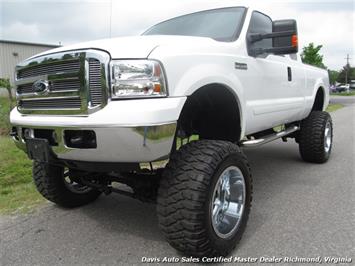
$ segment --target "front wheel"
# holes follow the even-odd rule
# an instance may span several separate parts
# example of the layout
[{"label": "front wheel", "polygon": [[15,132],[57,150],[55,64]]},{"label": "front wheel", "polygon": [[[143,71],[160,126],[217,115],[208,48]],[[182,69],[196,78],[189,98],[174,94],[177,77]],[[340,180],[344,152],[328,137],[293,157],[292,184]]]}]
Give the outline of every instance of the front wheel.
[{"label": "front wheel", "polygon": [[168,242],[179,251],[191,256],[225,256],[229,254],[240,239],[246,227],[251,205],[252,193],[252,182],[249,165],[245,156],[235,144],[226,141],[203,140],[192,142],[184,146],[173,154],[163,174],[158,193],[158,202],[157,209],[159,224]]},{"label": "front wheel", "polygon": [[65,171],[64,167],[33,161],[33,179],[37,189],[41,194],[44,197],[48,200],[61,206],[67,208],[71,208],[81,206],[89,203],[97,199],[101,192],[92,188],[86,186],[76,182],[74,178],[69,176],[69,171]]},{"label": "front wheel", "polygon": [[322,163],[326,162],[329,158],[331,153],[332,148],[333,136],[333,126],[331,117],[328,112],[317,111],[313,111],[306,119],[301,122],[301,127],[298,138],[300,155],[304,161],[315,163]]}]

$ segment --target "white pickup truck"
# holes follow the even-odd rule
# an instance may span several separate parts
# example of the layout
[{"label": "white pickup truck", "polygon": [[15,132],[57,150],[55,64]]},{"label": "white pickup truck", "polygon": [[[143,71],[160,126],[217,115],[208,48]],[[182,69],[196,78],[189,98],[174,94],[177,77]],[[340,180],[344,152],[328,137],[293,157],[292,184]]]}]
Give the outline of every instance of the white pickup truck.
[{"label": "white pickup truck", "polygon": [[[54,49],[28,59],[16,67],[17,107],[11,112],[12,136],[17,146],[25,151],[33,161],[33,178],[39,192],[50,201],[65,207],[76,207],[93,201],[102,193],[118,192],[145,201],[156,202],[159,224],[168,242],[179,251],[194,256],[226,256],[235,246],[245,229],[251,205],[252,183],[250,168],[246,157],[240,148],[254,147],[279,138],[294,138],[299,145],[300,155],[306,162],[323,163],[328,160],[332,147],[332,123],[330,115],[324,111],[329,101],[329,79],[326,71],[302,63],[298,54],[297,26],[295,20],[273,20],[268,16],[252,8],[242,7],[229,7],[198,12],[167,20],[152,27],[140,36],[109,39],[90,42]],[[123,188],[115,183],[127,184]]]}]

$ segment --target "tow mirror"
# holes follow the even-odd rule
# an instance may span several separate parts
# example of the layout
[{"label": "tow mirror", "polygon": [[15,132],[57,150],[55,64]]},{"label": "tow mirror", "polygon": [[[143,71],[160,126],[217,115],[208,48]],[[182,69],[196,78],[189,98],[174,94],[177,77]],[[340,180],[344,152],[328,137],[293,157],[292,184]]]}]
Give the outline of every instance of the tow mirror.
[{"label": "tow mirror", "polygon": [[268,39],[272,38],[272,47],[268,48],[256,48],[252,51],[255,56],[265,53],[282,54],[292,54],[298,52],[298,41],[297,28],[297,24],[295,20],[278,20],[273,22],[273,26],[272,24],[273,29],[272,33],[258,34],[259,33],[253,34],[249,34],[248,38],[251,43],[255,43],[256,42],[264,39]]},{"label": "tow mirror", "polygon": [[291,34],[285,36],[281,36],[273,38],[273,48],[276,49],[281,49],[281,53],[284,54],[288,54],[297,53],[298,51],[298,41],[297,28],[297,24],[296,20],[278,20],[273,22],[273,33],[277,33],[288,32]]}]

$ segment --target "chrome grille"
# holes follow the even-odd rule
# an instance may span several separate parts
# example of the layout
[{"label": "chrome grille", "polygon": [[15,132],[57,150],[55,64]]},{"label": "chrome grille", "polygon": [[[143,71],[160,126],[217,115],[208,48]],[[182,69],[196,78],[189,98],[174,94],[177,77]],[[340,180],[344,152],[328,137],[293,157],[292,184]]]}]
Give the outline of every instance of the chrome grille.
[{"label": "chrome grille", "polygon": [[[79,79],[75,79],[71,80],[70,79],[68,80],[60,80],[51,82],[49,86],[49,90],[53,92],[68,91],[79,91],[80,89],[80,83]],[[26,84],[18,86],[17,89],[17,93],[20,94],[31,93],[35,93],[35,92],[32,86],[32,83],[28,84]]]},{"label": "chrome grille", "polygon": [[79,60],[69,60],[67,61],[61,62],[55,63],[57,62],[43,62],[38,65],[34,64],[25,69],[21,70],[18,71],[17,76],[18,79],[42,75],[47,75],[51,74],[64,73],[68,72],[79,71],[80,67],[80,63]]},{"label": "chrome grille", "polygon": [[100,61],[96,59],[90,59],[89,62],[89,86],[91,98],[91,104],[93,107],[97,106],[101,104],[103,100],[103,93],[101,81],[101,68]]},{"label": "chrome grille", "polygon": [[55,81],[51,83],[50,84],[50,91],[79,91],[80,89],[80,83],[79,79],[74,79],[72,80],[68,79],[70,80]]},{"label": "chrome grille", "polygon": [[23,84],[25,85],[18,86],[17,89],[17,93],[19,94],[30,93],[34,93],[34,91],[32,87],[32,84]]},{"label": "chrome grille", "polygon": [[35,100],[19,101],[19,107],[27,109],[36,110],[58,109],[68,109],[72,110],[72,109],[76,110],[81,108],[81,102],[80,97],[73,97],[71,98],[63,98],[45,99]]},{"label": "chrome grille", "polygon": [[20,64],[16,68],[16,88],[18,104],[18,110],[23,113],[58,114],[86,114],[94,111],[99,107],[103,107],[107,101],[108,81],[106,67],[108,67],[109,57],[106,53],[90,49],[85,51],[70,52],[53,54],[28,60]]}]

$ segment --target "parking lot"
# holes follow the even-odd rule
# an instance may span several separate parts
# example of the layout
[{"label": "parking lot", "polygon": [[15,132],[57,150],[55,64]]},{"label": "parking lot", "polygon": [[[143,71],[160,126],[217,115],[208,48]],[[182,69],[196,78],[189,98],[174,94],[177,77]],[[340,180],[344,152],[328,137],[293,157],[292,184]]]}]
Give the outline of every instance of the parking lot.
[{"label": "parking lot", "polygon": [[[298,155],[298,147],[292,139],[287,143],[279,141],[263,146],[259,149],[245,151],[250,161],[254,180],[254,194],[252,210],[246,232],[233,254],[240,257],[283,256],[315,257],[320,256],[350,257],[355,254],[355,167],[355,105],[354,97],[336,97],[331,99],[337,103],[342,103],[346,106],[332,114],[334,125],[334,145],[331,160],[325,165],[316,165],[303,162]],[[0,217],[0,265],[27,264],[39,264],[43,265],[56,264],[140,264],[143,257],[181,256],[165,242],[159,230],[154,205],[143,203],[118,195],[112,195],[108,197],[102,196],[94,204],[73,210],[64,210],[49,203],[30,214],[26,215]]]}]

